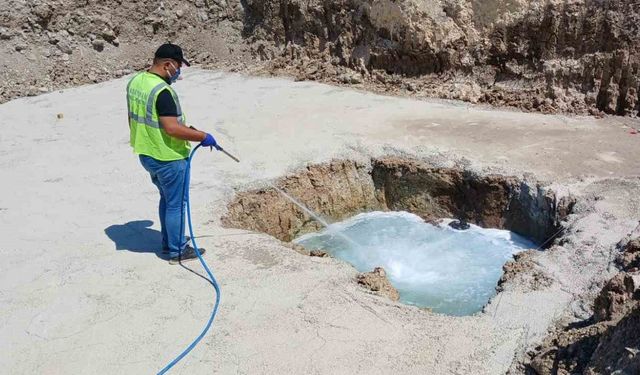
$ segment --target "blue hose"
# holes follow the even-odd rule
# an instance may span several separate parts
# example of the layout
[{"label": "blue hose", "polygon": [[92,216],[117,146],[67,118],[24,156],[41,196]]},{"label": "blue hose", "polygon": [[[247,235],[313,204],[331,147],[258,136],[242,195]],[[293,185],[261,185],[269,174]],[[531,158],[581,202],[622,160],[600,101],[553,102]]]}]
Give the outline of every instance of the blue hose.
[{"label": "blue hose", "polygon": [[217,282],[213,274],[206,263],[201,254],[196,243],[196,238],[193,232],[193,229],[190,210],[189,187],[191,161],[196,151],[201,145],[197,145],[191,152],[187,161],[186,173],[184,186],[187,218],[190,236],[193,247],[203,267],[209,276],[209,280],[213,286],[216,292],[216,301],[210,317],[207,323],[202,331],[189,346],[185,349],[173,360],[161,370],[158,373],[158,375],[164,374],[168,371],[191,351],[201,340],[206,334],[210,328],[217,313],[220,301],[220,290]]}]

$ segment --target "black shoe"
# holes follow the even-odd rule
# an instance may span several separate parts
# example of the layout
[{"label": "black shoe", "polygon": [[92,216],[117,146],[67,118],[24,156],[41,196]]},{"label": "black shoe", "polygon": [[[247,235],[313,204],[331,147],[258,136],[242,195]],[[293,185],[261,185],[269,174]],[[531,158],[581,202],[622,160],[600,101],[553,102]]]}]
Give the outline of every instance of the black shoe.
[{"label": "black shoe", "polygon": [[[179,256],[174,257],[169,259],[169,264],[177,264],[186,262],[198,259],[198,256],[194,248],[190,246],[186,246]],[[199,248],[200,255],[204,255],[206,251],[204,248]]]},{"label": "black shoe", "polygon": [[[170,249],[167,247],[163,247],[161,251],[161,254],[164,255],[169,255],[170,253]],[[190,236],[185,236],[185,243],[187,244],[189,243],[191,239]]]}]

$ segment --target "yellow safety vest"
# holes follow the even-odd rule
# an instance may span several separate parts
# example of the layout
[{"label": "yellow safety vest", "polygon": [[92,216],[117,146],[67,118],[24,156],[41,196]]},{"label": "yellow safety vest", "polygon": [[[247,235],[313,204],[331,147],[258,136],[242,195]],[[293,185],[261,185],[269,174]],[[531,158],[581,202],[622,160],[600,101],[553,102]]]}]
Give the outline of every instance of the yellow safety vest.
[{"label": "yellow safety vest", "polygon": [[185,125],[185,117],[180,105],[177,94],[162,78],[155,74],[147,72],[142,72],[135,75],[129,82],[127,86],[128,113],[130,130],[130,143],[135,153],[149,156],[155,159],[163,161],[170,161],[188,158],[191,146],[190,142],[169,136],[161,127],[156,109],[156,101],[159,94],[164,90],[168,90],[172,96],[176,104],[179,124]]}]

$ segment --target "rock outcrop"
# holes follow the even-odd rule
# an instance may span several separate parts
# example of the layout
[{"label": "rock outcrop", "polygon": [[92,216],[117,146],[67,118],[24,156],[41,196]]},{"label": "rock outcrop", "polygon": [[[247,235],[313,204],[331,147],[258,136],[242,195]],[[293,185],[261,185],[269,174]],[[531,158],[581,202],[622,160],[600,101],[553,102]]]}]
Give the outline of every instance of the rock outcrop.
[{"label": "rock outcrop", "polygon": [[361,273],[357,275],[356,279],[359,284],[379,295],[384,296],[394,301],[399,301],[399,294],[388,279],[384,268],[380,267],[376,267],[373,271],[365,273]]},{"label": "rock outcrop", "polygon": [[640,239],[631,239],[624,247],[624,251],[619,254],[616,260],[616,262],[621,269],[632,271],[636,271],[640,269]]},{"label": "rock outcrop", "polygon": [[526,288],[529,290],[539,290],[549,287],[552,283],[552,279],[541,269],[535,263],[536,250],[527,250],[514,255],[513,260],[507,261],[503,267],[503,273],[496,288],[498,292],[503,291],[505,286],[510,282],[513,283],[517,279],[517,284],[521,289]]},{"label": "rock outcrop", "polygon": [[640,334],[640,305],[637,304],[630,312],[626,314],[613,326],[603,334],[599,341],[598,345],[593,353],[585,371],[586,375],[607,374],[640,374]]},{"label": "rock outcrop", "polygon": [[621,272],[607,282],[594,302],[593,308],[595,321],[603,321],[618,320],[629,312],[635,305],[637,301],[634,297],[636,292],[640,291],[640,272],[631,273]]},{"label": "rock outcrop", "polygon": [[[631,267],[633,262],[627,264],[623,263],[622,271],[608,281],[594,301],[593,315],[591,319],[561,327],[546,338],[533,354],[528,366],[530,372],[541,375],[560,374],[640,374],[640,307],[640,272]],[[639,240],[634,238],[623,247],[619,259],[633,259],[637,253]]]}]

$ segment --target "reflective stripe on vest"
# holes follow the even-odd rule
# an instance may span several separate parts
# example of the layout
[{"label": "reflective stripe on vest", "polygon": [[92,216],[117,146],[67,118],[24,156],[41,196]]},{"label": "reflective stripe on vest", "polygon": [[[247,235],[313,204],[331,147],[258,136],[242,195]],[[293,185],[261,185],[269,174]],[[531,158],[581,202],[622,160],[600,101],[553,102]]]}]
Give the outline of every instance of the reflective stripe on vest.
[{"label": "reflective stripe on vest", "polygon": [[167,83],[161,83],[154,87],[150,92],[146,107],[146,115],[142,117],[131,111],[130,104],[129,89],[133,79],[127,84],[127,96],[128,114],[130,118],[137,122],[156,128],[160,128],[159,121],[155,121],[153,118],[153,114],[155,107],[155,102],[156,96],[162,89],[169,89],[176,105],[178,117],[177,119],[179,123],[184,125],[184,116],[181,109],[180,103],[172,88]]},{"label": "reflective stripe on vest", "polygon": [[190,142],[171,137],[165,133],[160,124],[156,109],[156,100],[161,91],[168,90],[175,102],[178,116],[178,124],[185,125],[185,117],[182,111],[178,97],[172,88],[160,77],[152,73],[142,72],[133,77],[127,85],[127,101],[130,130],[131,145],[136,153],[150,156],[157,159],[166,161],[182,159],[187,157],[190,149]]}]

